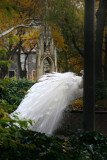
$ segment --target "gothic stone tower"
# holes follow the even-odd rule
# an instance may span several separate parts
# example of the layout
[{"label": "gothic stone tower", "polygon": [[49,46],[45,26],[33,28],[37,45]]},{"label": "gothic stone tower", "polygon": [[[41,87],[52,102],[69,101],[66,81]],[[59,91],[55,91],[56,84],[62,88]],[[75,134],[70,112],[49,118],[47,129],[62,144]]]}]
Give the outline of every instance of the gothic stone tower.
[{"label": "gothic stone tower", "polygon": [[36,80],[37,80],[44,74],[48,73],[57,72],[57,60],[56,47],[55,47],[51,33],[49,29],[44,28],[42,33],[39,39],[38,47],[36,55]]}]

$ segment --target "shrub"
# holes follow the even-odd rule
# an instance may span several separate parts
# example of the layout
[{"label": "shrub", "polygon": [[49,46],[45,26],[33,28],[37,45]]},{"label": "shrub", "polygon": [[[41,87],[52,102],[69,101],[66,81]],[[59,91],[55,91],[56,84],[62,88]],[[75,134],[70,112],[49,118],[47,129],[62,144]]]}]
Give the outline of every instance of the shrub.
[{"label": "shrub", "polygon": [[73,160],[106,160],[107,158],[107,151],[106,153],[107,147],[107,137],[99,133],[94,131],[94,132],[79,131],[74,133],[70,136],[69,142],[65,143],[65,147],[68,152]]},{"label": "shrub", "polygon": [[[24,79],[16,80],[18,79],[13,78],[11,79],[7,78],[0,81],[0,100],[1,98],[0,104],[3,105],[4,108],[4,104],[6,106],[5,109],[8,107],[11,112],[14,111],[20,103],[23,98],[24,98],[25,94],[27,94],[27,91],[35,82],[28,81]],[[12,109],[13,107],[13,110]],[[10,114],[10,111],[9,112]]]},{"label": "shrub", "polygon": [[63,152],[62,141],[62,140],[52,137],[44,135],[46,134],[39,133],[32,131],[28,130],[28,123],[32,124],[32,121],[23,121],[19,120],[16,116],[16,120],[12,120],[7,113],[3,112],[2,112],[1,116],[0,127],[0,160],[7,160],[5,159],[12,160],[14,159],[19,160],[44,160],[52,159],[51,160],[57,159],[56,160],[60,159],[61,160],[65,159],[69,160],[69,155],[66,154],[68,153]]},{"label": "shrub", "polygon": [[[28,130],[28,124],[32,125],[32,121],[31,120],[27,121],[22,121],[16,116],[15,115],[16,120],[11,119],[8,113],[10,113],[16,109],[20,102],[24,97],[24,96],[27,92],[27,90],[36,82],[31,82],[24,80],[9,79],[5,79],[0,82],[0,160],[14,160],[12,159],[19,160],[93,160],[106,160],[107,158],[107,137],[99,133],[95,132],[82,132],[82,131],[69,134],[69,136],[68,140],[61,139],[51,136],[47,136],[44,134]],[[97,88],[98,90],[96,93],[98,93],[98,94],[104,92],[103,97],[99,96],[97,97],[100,98],[104,98],[106,94],[104,90],[102,88],[102,92],[99,89],[100,82]],[[77,102],[80,106],[81,101],[77,101]]]}]

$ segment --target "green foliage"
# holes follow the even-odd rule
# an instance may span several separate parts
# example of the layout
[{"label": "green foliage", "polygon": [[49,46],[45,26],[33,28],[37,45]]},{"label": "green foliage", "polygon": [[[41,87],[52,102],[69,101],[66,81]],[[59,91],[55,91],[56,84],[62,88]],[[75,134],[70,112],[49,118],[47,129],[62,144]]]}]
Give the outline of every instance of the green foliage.
[{"label": "green foliage", "polygon": [[[7,113],[0,110],[1,111],[0,118],[0,159],[4,159],[3,160],[8,158],[11,159],[14,157],[15,157],[15,153],[16,155],[20,150],[20,152],[24,150],[29,149],[29,150],[32,149],[33,145],[32,144],[30,145],[22,143],[22,139],[23,135],[22,133],[27,132],[28,124],[30,122],[24,121],[20,121],[17,117],[17,120],[14,120],[10,119],[9,115]],[[18,156],[18,155],[16,156],[17,158]],[[13,155],[12,153],[13,150]],[[26,132],[25,130],[26,128]]]},{"label": "green foliage", "polygon": [[13,62],[11,60],[7,59],[8,55],[7,54],[7,50],[4,48],[0,48],[0,78],[4,78],[4,74],[8,73],[6,72],[8,68],[9,67],[11,62]]},{"label": "green foliage", "polygon": [[23,79],[17,80],[14,78],[11,79],[7,78],[0,81],[0,96],[1,102],[0,100],[0,105],[4,107],[7,112],[8,110],[8,113],[10,113],[15,110],[18,105],[19,105],[21,101],[24,97],[27,92],[27,90],[36,82],[31,82]]},{"label": "green foliage", "polygon": [[3,55],[6,56],[7,51],[4,47],[3,49],[0,49],[0,59]]},{"label": "green foliage", "polygon": [[0,110],[5,112],[10,113],[16,109],[16,105],[10,105],[6,100],[0,99]]},{"label": "green foliage", "polygon": [[107,99],[107,81],[100,81],[96,83],[96,101],[99,100]]},{"label": "green foliage", "polygon": [[7,51],[4,47],[3,49],[0,49],[0,68],[3,67],[7,66],[8,68],[11,62],[11,60],[5,60],[6,58]]},{"label": "green foliage", "polygon": [[[13,159],[20,160],[26,159],[31,160],[49,160],[47,159],[56,160],[93,160],[91,159],[98,160],[106,160],[107,158],[107,137],[106,137],[99,133],[95,132],[80,132],[72,133],[68,140],[61,140],[61,139],[50,136],[45,136],[47,135],[39,133],[32,131],[27,130],[28,125],[25,125],[30,122],[24,121],[23,122],[11,120],[7,117],[8,119],[2,119],[2,121],[0,121],[0,158],[2,160],[6,159],[13,160]],[[20,126],[20,127],[14,123],[17,122]],[[23,128],[23,127],[27,129],[23,129]],[[8,120],[8,124],[7,121]]]},{"label": "green foliage", "polygon": [[0,69],[2,67],[6,67],[4,66],[9,67],[11,62],[13,61],[9,60],[5,61],[7,60],[1,60],[0,63]]},{"label": "green foliage", "polygon": [[[50,24],[52,23],[56,24],[57,27],[59,27],[59,29],[64,39],[64,43],[66,47],[67,48],[62,51],[59,51],[59,54],[57,51],[58,57],[58,68],[60,68],[60,70],[64,72],[71,71],[80,71],[82,66],[83,66],[83,60],[81,56],[82,55],[83,57],[83,51],[80,50],[83,48],[83,42],[84,38],[83,33],[84,15],[84,11],[83,4],[80,5],[80,1],[62,0],[54,0],[53,2],[52,0],[50,7],[48,21],[49,19]],[[72,60],[75,58],[76,59],[73,63]],[[82,7],[77,7],[77,6],[81,6]],[[78,68],[80,69],[77,69]]]},{"label": "green foliage", "polygon": [[74,23],[76,20],[76,18],[74,6],[73,6],[71,1],[69,0],[61,0],[59,1],[56,0],[52,1],[50,6],[51,8],[51,10],[49,10],[49,16],[48,14],[49,18],[48,16],[49,19],[48,20],[52,21],[58,25],[59,25],[60,22],[60,25],[65,24],[65,21],[62,22],[61,20],[64,20],[65,17],[69,19],[72,25],[74,25]]},{"label": "green foliage", "polygon": [[53,159],[59,159],[59,158],[63,160],[63,158],[68,159],[69,157],[70,156],[63,152],[62,143],[63,142],[59,139],[52,137],[47,136],[44,134],[39,133],[31,131],[28,130],[28,126],[29,122],[31,125],[31,121],[20,121],[17,116],[15,116],[16,120],[12,120],[7,113],[3,112],[2,112],[0,124],[0,160],[4,160],[6,159],[11,160],[15,159],[19,160],[27,159],[32,160],[39,159],[43,160],[42,159],[46,160],[49,159],[55,160]]},{"label": "green foliage", "polygon": [[31,131],[28,128],[29,125],[32,125],[33,122],[31,120],[27,121],[25,120],[21,121],[16,114],[14,117],[16,119],[11,119],[9,113],[13,112],[19,104],[21,100],[22,99],[23,99],[27,91],[35,82],[30,82],[23,79],[19,80],[19,81],[14,78],[10,79],[8,79],[8,78],[1,81],[0,82],[0,136],[0,160],[14,160],[12,159],[19,160],[93,160],[106,160],[107,158],[107,137],[99,133],[95,132],[84,132],[80,131],[75,133],[73,133],[70,131],[68,140],[60,139],[56,137],[48,136],[44,134]]},{"label": "green foliage", "polygon": [[71,155],[71,159],[76,160],[106,160],[107,158],[107,151],[106,153],[107,147],[107,137],[99,133],[95,132],[86,132],[78,131],[80,132],[73,133],[69,140],[65,145],[65,149],[68,150],[68,151]]}]

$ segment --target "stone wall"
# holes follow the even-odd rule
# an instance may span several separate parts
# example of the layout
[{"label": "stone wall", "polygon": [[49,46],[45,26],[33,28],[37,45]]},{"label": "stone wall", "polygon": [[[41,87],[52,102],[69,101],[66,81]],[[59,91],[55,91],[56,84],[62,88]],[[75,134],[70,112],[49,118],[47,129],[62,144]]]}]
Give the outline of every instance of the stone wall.
[{"label": "stone wall", "polygon": [[[27,77],[26,78],[32,81],[36,81],[36,53],[35,52],[30,54],[29,55],[27,61],[26,67],[27,73]],[[8,70],[8,75],[7,75],[9,78],[9,73],[10,71],[14,71],[14,76],[19,79],[20,78],[19,73],[18,63],[18,59],[17,54],[14,54],[12,61],[12,64],[11,62],[10,66]],[[21,54],[21,58],[22,62],[21,61],[22,71],[23,69],[25,59],[24,54]]]},{"label": "stone wall", "polygon": [[[60,129],[57,129],[57,134],[63,134],[66,130],[67,125],[71,131],[77,131],[79,129],[83,129],[83,111],[73,111],[71,112],[64,112],[63,119],[61,121],[61,125],[63,125],[58,128]],[[107,111],[96,111],[95,114],[95,130],[103,134],[107,135]]]},{"label": "stone wall", "polygon": [[8,70],[8,75],[7,75],[9,78],[9,72],[14,71],[14,75],[17,79],[18,77],[18,73],[19,75],[18,70],[17,58],[17,54],[14,54],[12,62],[10,65],[10,66]]},{"label": "stone wall", "polygon": [[27,71],[28,77],[26,78],[32,81],[36,81],[36,53],[34,54],[30,54],[28,58],[28,66]]}]

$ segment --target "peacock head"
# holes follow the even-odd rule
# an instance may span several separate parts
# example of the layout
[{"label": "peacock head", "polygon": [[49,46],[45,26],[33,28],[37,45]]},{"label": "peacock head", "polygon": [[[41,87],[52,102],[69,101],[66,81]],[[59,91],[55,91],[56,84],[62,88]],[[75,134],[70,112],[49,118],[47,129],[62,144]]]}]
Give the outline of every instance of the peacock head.
[{"label": "peacock head", "polygon": [[83,77],[84,73],[84,70],[81,70],[80,72],[82,75]]}]

